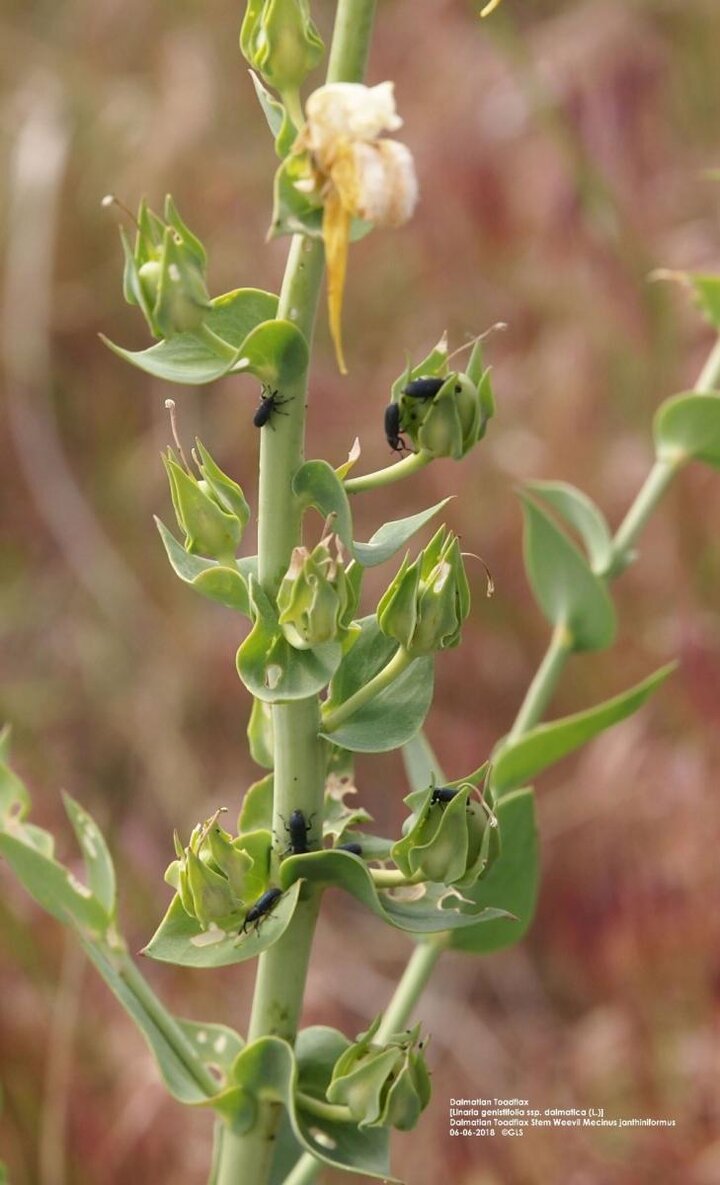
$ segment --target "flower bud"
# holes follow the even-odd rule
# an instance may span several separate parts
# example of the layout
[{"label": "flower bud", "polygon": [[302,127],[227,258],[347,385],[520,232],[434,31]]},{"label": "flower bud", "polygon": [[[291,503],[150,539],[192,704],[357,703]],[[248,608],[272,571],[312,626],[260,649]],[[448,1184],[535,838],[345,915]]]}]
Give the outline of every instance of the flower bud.
[{"label": "flower bud", "polygon": [[188,552],[232,564],[249,517],[250,511],[240,486],[222,472],[198,440],[200,480],[181,466],[170,449],[163,458],[170,485],[172,499],[178,523],[185,536],[185,548]]},{"label": "flower bud", "polygon": [[488,416],[487,398],[482,384],[478,387],[467,374],[451,373],[432,399],[422,400],[403,394],[400,400],[400,416],[402,429],[417,447],[437,457],[449,456],[459,461],[483,437],[486,428]]},{"label": "flower bud", "polygon": [[484,799],[492,794],[486,786],[483,799],[474,798],[476,786],[469,782],[461,782],[438,788],[432,784],[426,791],[414,791],[404,799],[413,811],[403,827],[403,838],[393,845],[391,856],[404,875],[441,884],[469,887],[488,871],[500,851],[500,836],[497,819],[490,803]]},{"label": "flower bud", "polygon": [[142,200],[138,214],[136,243],[133,251],[125,233],[121,231],[125,260],[123,288],[126,301],[140,307],[154,336],[160,338],[169,338],[178,333],[191,332],[199,328],[211,306],[205,281],[206,255],[202,244],[183,223],[171,197],[167,195],[163,221]]},{"label": "flower bud", "polygon": [[381,599],[377,611],[378,623],[385,634],[394,638],[413,656],[453,647],[459,643],[461,625],[470,609],[470,593],[457,537],[443,525],[414,563],[404,560],[399,572]]},{"label": "flower bud", "polygon": [[243,916],[249,903],[255,900],[266,887],[269,864],[270,837],[259,831],[234,838],[217,824],[218,813],[194,828],[187,847],[183,848],[176,832],[174,838],[177,857],[165,872],[165,880],[176,889],[186,913],[197,919],[204,930],[211,925],[230,926]]},{"label": "flower bud", "polygon": [[401,1130],[408,1130],[413,1127],[430,1098],[430,1083],[419,1039],[419,1027],[391,1036],[384,1046],[372,1043],[381,1022],[379,1016],[367,1032],[359,1035],[355,1043],[345,1050],[336,1063],[326,1096],[331,1103],[347,1106],[359,1128],[395,1126]]},{"label": "flower bud", "polygon": [[297,649],[309,649],[329,641],[338,640],[345,644],[351,643],[358,631],[351,623],[358,604],[360,569],[354,562],[346,569],[343,562],[342,544],[336,535],[329,534],[310,553],[306,547],[296,547],[293,551],[290,565],[280,585],[277,598],[280,625],[288,642]]},{"label": "flower bud", "polygon": [[325,49],[324,44],[311,18],[307,0],[249,0],[240,35],[241,51],[253,69],[257,70],[268,84],[280,92],[297,91],[307,76],[320,62]]}]

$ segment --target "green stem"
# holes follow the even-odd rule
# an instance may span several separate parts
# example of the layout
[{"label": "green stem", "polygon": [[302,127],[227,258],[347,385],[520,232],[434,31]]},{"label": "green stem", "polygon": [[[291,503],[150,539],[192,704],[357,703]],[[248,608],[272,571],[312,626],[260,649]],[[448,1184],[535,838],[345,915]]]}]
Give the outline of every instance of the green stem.
[{"label": "green stem", "polygon": [[[626,565],[630,550],[674,476],[687,461],[683,456],[672,458],[657,459],[613,538],[612,556],[606,574],[609,579],[620,572]],[[696,393],[700,394],[714,390],[720,382],[720,338],[718,338],[693,388]]]},{"label": "green stem", "polygon": [[449,935],[446,931],[418,942],[398,983],[391,1000],[384,1012],[380,1026],[374,1039],[377,1044],[385,1043],[392,1034],[399,1032],[406,1028],[412,1016],[418,1001],[428,982],[438,960],[448,944]]},{"label": "green stem", "polygon": [[511,742],[517,739],[540,720],[551,698],[560,675],[572,651],[572,639],[565,625],[558,625],[553,631],[547,651],[529,687],[508,738]]},{"label": "green stem", "polygon": [[398,869],[369,869],[371,877],[376,888],[392,888],[409,885],[414,885],[422,882],[427,879],[422,873],[416,874],[412,877],[408,877]]},{"label": "green stem", "polygon": [[413,661],[413,657],[403,647],[399,647],[386,666],[367,683],[335,709],[324,711],[322,717],[323,732],[330,732],[338,728],[343,722],[360,708],[375,698],[379,693],[393,682]]},{"label": "green stem", "polygon": [[[301,511],[292,489],[293,478],[304,458],[307,369],[283,379],[286,414],[261,429],[258,510],[258,577],[264,589],[273,598],[300,537]],[[294,1042],[301,1009],[312,940],[320,901],[320,891],[308,885],[300,899],[294,915],[282,938],[260,956],[248,1035],[249,1042],[271,1033]],[[286,818],[297,808],[322,820],[325,772],[324,745],[318,735],[320,726],[319,701],[315,698],[273,705],[274,759],[274,828],[281,835],[281,815]],[[257,1121],[251,1130],[243,1135],[224,1129],[215,1185],[263,1185],[269,1179],[282,1107],[265,1099],[259,1104]],[[277,315],[293,322],[311,345],[324,264],[323,243],[296,235],[291,242]],[[376,0],[339,0],[328,71],[328,81],[362,81]]]},{"label": "green stem", "polygon": [[[407,964],[403,974],[384,1013],[380,1026],[374,1040],[379,1044],[386,1042],[392,1035],[405,1029],[441,955],[447,946],[449,935],[445,932],[422,939],[416,946]],[[283,1185],[311,1185],[325,1165],[307,1152],[300,1158],[291,1172],[284,1180]]]},{"label": "green stem", "polygon": [[706,392],[713,392],[720,384],[720,337],[719,337],[707,360],[705,365],[695,385],[695,391],[699,393]]},{"label": "green stem", "polygon": [[168,1043],[179,1060],[190,1073],[202,1091],[211,1097],[218,1093],[218,1083],[199,1057],[191,1042],[173,1017],[154,993],[135,965],[127,952],[122,952],[117,967],[119,976]]},{"label": "green stem", "polygon": [[341,1105],[334,1105],[320,1100],[297,1090],[295,1094],[295,1099],[299,1106],[305,1111],[315,1115],[320,1118],[335,1122],[352,1123],[352,1114],[347,1106]]},{"label": "green stem", "polygon": [[618,529],[613,540],[611,565],[607,572],[613,573],[616,567],[625,566],[634,542],[655,509],[659,501],[681,464],[680,460],[672,461],[657,459],[644,483]]},{"label": "green stem", "polygon": [[350,494],[387,486],[408,476],[420,470],[429,464],[433,458],[432,453],[422,450],[406,457],[394,464],[368,474],[353,478],[349,478],[344,481],[345,490]]}]

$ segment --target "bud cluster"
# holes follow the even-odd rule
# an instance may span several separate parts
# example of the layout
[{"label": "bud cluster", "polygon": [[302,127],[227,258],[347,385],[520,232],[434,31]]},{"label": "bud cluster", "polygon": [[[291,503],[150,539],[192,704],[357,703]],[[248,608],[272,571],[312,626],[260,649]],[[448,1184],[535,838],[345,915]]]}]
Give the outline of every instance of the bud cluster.
[{"label": "bud cluster", "polygon": [[378,622],[383,633],[397,640],[406,651],[414,657],[453,647],[459,644],[461,627],[470,610],[470,593],[457,536],[443,525],[412,564],[406,556],[399,571],[379,602],[377,613]]},{"label": "bud cluster", "polygon": [[411,1130],[431,1098],[431,1086],[420,1037],[420,1027],[393,1035],[382,1045],[372,1041],[381,1025],[378,1016],[368,1031],[358,1036],[355,1043],[345,1050],[336,1063],[326,1096],[331,1103],[347,1106],[358,1127],[394,1127],[400,1130]]},{"label": "bud cluster", "polygon": [[163,458],[170,485],[171,495],[178,523],[185,536],[184,546],[189,553],[214,559],[222,563],[233,563],[250,515],[250,509],[240,486],[222,471],[198,439],[193,455],[200,475],[199,479],[179,462],[171,448]]},{"label": "bud cluster", "polygon": [[403,838],[393,845],[391,856],[406,877],[469,888],[488,871],[499,852],[499,831],[497,819],[489,803],[474,796],[476,786],[467,782],[449,787],[430,786],[427,790],[411,793],[404,801],[411,807],[412,813],[404,828]]},{"label": "bud cluster", "polygon": [[352,622],[358,605],[360,568],[354,561],[346,568],[344,561],[342,543],[336,534],[328,533],[311,552],[305,547],[294,547],[290,564],[278,590],[277,603],[279,614],[279,623],[288,642],[297,649],[309,649],[336,639],[348,648],[360,630]]},{"label": "bud cluster", "polygon": [[206,254],[202,243],[183,223],[171,196],[166,195],[163,219],[155,214],[142,199],[137,218],[137,232],[134,251],[122,229],[121,235],[125,257],[123,287],[126,302],[139,306],[154,336],[163,339],[199,328],[211,307],[205,279],[206,269]]},{"label": "bud cluster", "polygon": [[267,887],[270,853],[270,833],[259,831],[233,837],[218,824],[219,811],[209,819],[194,826],[188,846],[183,847],[176,831],[174,837],[177,859],[171,863],[165,874],[165,880],[176,890],[185,911],[206,929],[213,924],[224,928],[236,924],[245,914],[248,904],[256,900]]}]

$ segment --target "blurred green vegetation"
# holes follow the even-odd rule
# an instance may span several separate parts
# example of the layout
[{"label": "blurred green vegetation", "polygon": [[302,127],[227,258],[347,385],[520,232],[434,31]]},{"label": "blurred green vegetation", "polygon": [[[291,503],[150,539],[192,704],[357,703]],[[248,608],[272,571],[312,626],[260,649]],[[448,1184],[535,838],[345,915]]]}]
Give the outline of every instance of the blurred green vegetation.
[{"label": "blurred green vegetation", "polygon": [[[139,948],[164,908],[172,826],[184,832],[221,803],[233,807],[254,775],[243,738],[249,705],[233,668],[240,627],[232,614],[192,596],[170,573],[150,516],[170,514],[160,451],[171,439],[164,398],[175,397],[183,440],[199,436],[253,499],[258,439],[251,422],[258,391],[248,379],[226,380],[206,390],[175,390],[128,369],[98,341],[99,332],[136,349],[148,343],[139,316],[122,302],[117,213],[99,206],[108,191],[134,207],[142,193],[157,207],[168,190],[209,248],[212,292],[247,284],[277,289],[287,244],[266,242],[274,152],[236,44],[242,5],[94,0],[7,2],[0,20],[6,376],[0,447],[3,546],[0,635],[3,658],[2,716],[14,722],[18,765],[33,787],[39,823],[60,829],[62,851],[71,849],[58,805],[65,786],[107,827],[121,875],[123,924]],[[391,491],[355,499],[361,539],[381,520],[458,492],[447,521],[490,565],[498,592],[486,602],[480,565],[462,650],[441,655],[429,734],[452,777],[475,767],[509,725],[546,643],[521,567],[518,481],[554,477],[581,485],[618,523],[651,463],[650,418],[661,399],[692,384],[713,340],[679,288],[647,280],[654,267],[719,269],[719,188],[702,171],[720,164],[720,8],[714,0],[509,0],[482,25],[464,0],[383,0],[368,81],[392,78],[422,185],[422,205],[407,229],[376,233],[352,248],[344,317],[349,378],[338,376],[322,316],[312,377],[309,452],[339,463],[359,434],[367,470],[389,461],[381,424],[390,382],[448,328],[453,346],[500,319],[510,328],[489,341],[499,411],[486,440],[461,467],[445,461]],[[569,712],[619,690],[677,654],[681,669],[650,707],[539,784],[545,873],[539,918],[524,946],[480,964],[448,956],[421,1009],[433,1037],[434,1102],[414,1139],[397,1139],[396,1168],[413,1185],[450,1176],[462,1185],[711,1185],[720,1179],[718,910],[716,769],[720,760],[720,553],[714,528],[720,497],[716,476],[699,468],[684,472],[641,542],[641,560],[616,585],[623,633],[614,652],[573,661],[555,702]],[[167,1101],[141,1041],[53,923],[40,916],[3,871],[0,910],[2,973],[0,1158],[9,1162],[13,1185],[123,1185],[162,1180],[205,1181],[210,1124]],[[403,959],[398,939],[337,895],[320,927],[306,1019],[358,1031],[386,1000]],[[477,1145],[447,1138],[447,1098],[461,1094],[529,1098],[537,1106],[605,1106],[610,1114],[675,1116],[678,1128],[617,1134],[547,1132]],[[244,1025],[252,982],[251,967],[201,975],[150,966],[151,980],[180,1014]],[[383,829],[399,825],[403,782],[394,757],[358,761],[358,788]],[[348,966],[344,935],[351,924],[367,967]],[[19,171],[39,200],[17,201]],[[327,32],[333,5],[312,5]]]}]

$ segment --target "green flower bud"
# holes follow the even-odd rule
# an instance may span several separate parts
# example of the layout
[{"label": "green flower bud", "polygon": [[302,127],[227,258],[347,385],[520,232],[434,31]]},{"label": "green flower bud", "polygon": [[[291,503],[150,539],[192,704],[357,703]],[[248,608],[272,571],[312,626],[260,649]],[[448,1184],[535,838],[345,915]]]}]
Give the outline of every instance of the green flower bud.
[{"label": "green flower bud", "polygon": [[187,847],[183,847],[176,832],[173,837],[177,856],[165,873],[165,880],[176,889],[186,913],[197,919],[204,930],[213,924],[229,928],[243,916],[247,908],[266,888],[269,870],[271,838],[268,832],[253,832],[234,838],[217,824],[219,811],[214,816],[194,828]]},{"label": "green flower bud", "polygon": [[329,1102],[347,1106],[359,1128],[374,1126],[395,1126],[404,1131],[413,1127],[430,1098],[429,1077],[419,1043],[419,1027],[391,1037],[385,1045],[374,1044],[373,1039],[381,1022],[379,1016],[367,1032],[359,1035],[355,1043],[345,1050],[336,1063],[327,1092]]},{"label": "green flower bud", "polygon": [[426,791],[412,794],[405,801],[415,810],[406,833],[391,849],[392,858],[405,876],[420,878],[442,884],[452,884],[461,879],[467,871],[470,843],[466,808],[471,787],[459,792],[445,805],[431,802],[434,786]]},{"label": "green flower bud", "polygon": [[280,92],[298,90],[309,72],[317,66],[324,52],[324,44],[311,18],[308,0],[249,0],[240,35],[241,51],[251,66],[260,73],[265,81]]},{"label": "green flower bud", "polygon": [[277,598],[280,625],[287,641],[297,649],[309,649],[329,641],[338,640],[345,645],[351,644],[358,631],[352,620],[358,605],[360,569],[353,561],[346,570],[344,565],[342,544],[336,535],[328,534],[310,553],[306,547],[296,547],[293,551],[290,565],[280,585]]},{"label": "green flower bud", "polygon": [[178,333],[190,332],[199,328],[211,306],[205,282],[206,256],[203,246],[182,221],[171,197],[167,195],[163,221],[142,201],[138,212],[136,243],[133,251],[125,233],[121,231],[125,260],[123,287],[126,301],[140,307],[154,336],[160,338],[169,338]]},{"label": "green flower bud", "polygon": [[241,488],[221,471],[198,440],[198,448],[201,460],[198,467],[203,477],[199,480],[180,465],[171,449],[163,459],[170,484],[171,495],[178,523],[185,536],[185,549],[191,553],[216,559],[221,562],[233,564],[250,512]]},{"label": "green flower bud", "polygon": [[378,623],[385,634],[395,639],[412,655],[426,654],[455,646],[459,643],[461,626],[470,609],[470,593],[457,537],[442,526],[414,563],[404,560],[399,572],[381,599],[377,611]]}]

